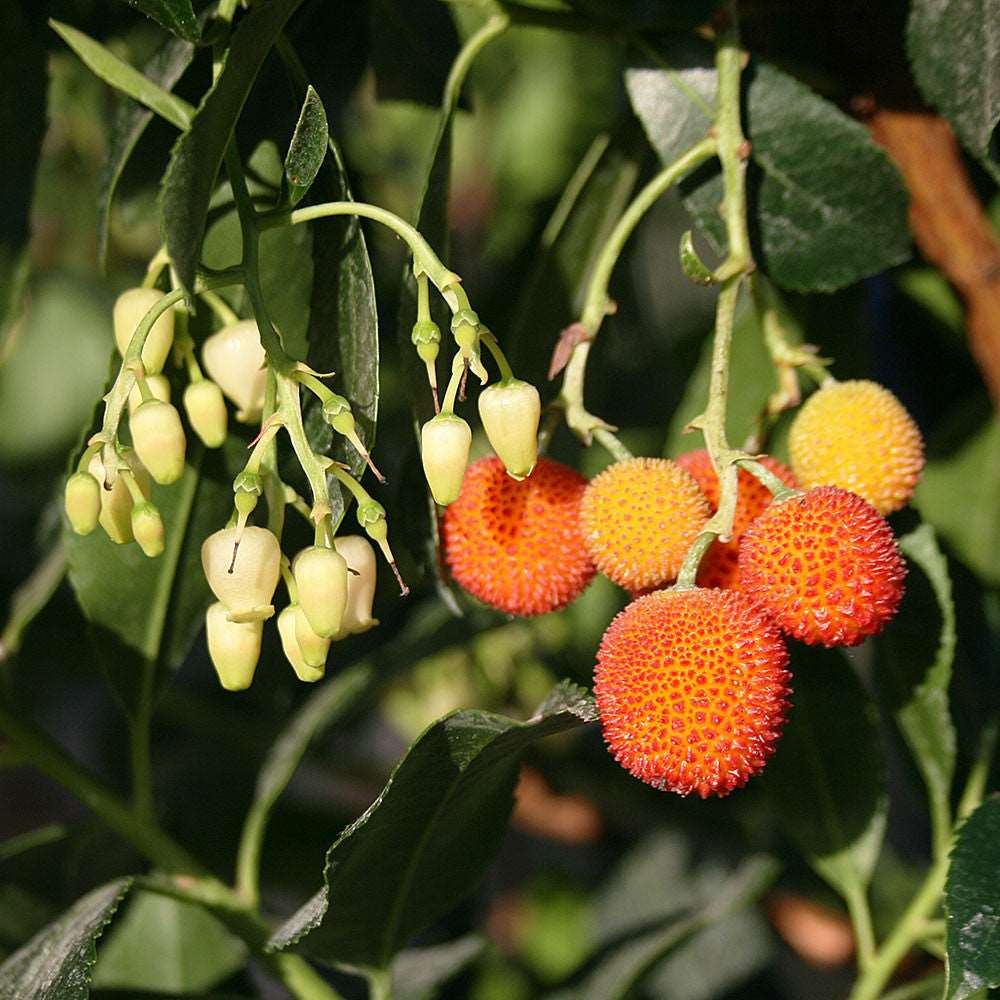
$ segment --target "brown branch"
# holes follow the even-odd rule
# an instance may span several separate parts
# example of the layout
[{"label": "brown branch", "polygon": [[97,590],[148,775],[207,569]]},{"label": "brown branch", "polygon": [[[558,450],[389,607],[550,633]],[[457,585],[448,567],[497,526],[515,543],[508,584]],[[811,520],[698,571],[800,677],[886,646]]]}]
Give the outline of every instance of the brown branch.
[{"label": "brown branch", "polygon": [[962,296],[966,309],[969,346],[996,407],[1000,408],[1000,245],[970,181],[962,155],[948,122],[930,112],[878,108],[867,119],[874,139],[883,145],[898,165],[910,192],[910,224],[916,243],[926,259],[940,269]]}]

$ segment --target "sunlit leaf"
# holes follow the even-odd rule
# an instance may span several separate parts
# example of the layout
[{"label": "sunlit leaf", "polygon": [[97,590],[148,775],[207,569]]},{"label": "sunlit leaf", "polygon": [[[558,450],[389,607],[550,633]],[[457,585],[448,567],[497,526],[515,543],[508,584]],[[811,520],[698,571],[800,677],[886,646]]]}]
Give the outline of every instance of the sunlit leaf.
[{"label": "sunlit leaf", "polygon": [[327,152],[329,141],[327,116],[322,101],[311,85],[307,91],[284,163],[284,174],[288,185],[291,204],[296,204],[306,193],[316,178]]}]

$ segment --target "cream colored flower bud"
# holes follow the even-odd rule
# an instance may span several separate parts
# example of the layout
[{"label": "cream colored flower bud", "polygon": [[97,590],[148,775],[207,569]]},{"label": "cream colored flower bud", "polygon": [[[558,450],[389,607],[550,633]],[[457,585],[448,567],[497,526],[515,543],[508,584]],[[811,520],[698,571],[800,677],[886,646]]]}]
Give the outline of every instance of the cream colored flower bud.
[{"label": "cream colored flower bud", "polygon": [[206,539],[202,547],[202,563],[206,578],[214,594],[225,606],[232,620],[248,621],[269,618],[274,612],[271,602],[280,574],[281,549],[278,540],[268,529],[248,525],[244,529],[238,548],[234,550],[237,538],[237,528],[227,528],[216,532]]},{"label": "cream colored flower bud", "polygon": [[263,407],[266,385],[265,352],[260,342],[259,331],[255,320],[245,320],[225,327],[208,338],[203,347],[202,356],[204,368],[225,394],[238,408],[236,419],[249,424],[260,419]]},{"label": "cream colored flower bud", "polygon": [[206,629],[208,650],[220,682],[226,690],[237,691],[247,689],[252,682],[261,651],[263,621],[235,622],[229,620],[226,607],[220,602],[210,606],[206,613]]},{"label": "cream colored flower bud", "polygon": [[152,399],[140,405],[130,419],[130,429],[134,448],[139,457],[157,483],[167,485],[176,482],[183,475],[185,463],[186,440],[179,414],[171,404]]},{"label": "cream colored flower bud", "polygon": [[348,572],[347,563],[335,549],[314,545],[302,550],[292,562],[292,569],[298,594],[298,602],[312,630],[320,637],[331,638],[339,631],[347,602]]},{"label": "cream colored flower bud", "polygon": [[480,394],[478,406],[483,426],[491,445],[513,479],[522,480],[531,474],[537,460],[537,439],[541,408],[539,393],[533,385],[517,379],[509,379],[487,388]]},{"label": "cream colored flower bud", "polygon": [[334,538],[335,549],[344,559],[348,566],[347,591],[347,602],[337,639],[348,635],[362,633],[379,624],[372,616],[372,611],[377,579],[377,561],[375,551],[369,542],[361,536],[351,535]]},{"label": "cream colored flower bud", "polygon": [[[170,403],[170,384],[166,376],[159,374],[147,377],[145,381],[154,399]],[[128,399],[128,410],[130,417],[143,401],[141,392],[137,383],[130,392]]]},{"label": "cream colored flower bud", "polygon": [[[136,328],[149,310],[165,296],[157,289],[133,288],[122,293],[115,302],[113,313],[114,335],[119,352],[124,357]],[[174,332],[174,314],[171,306],[157,318],[147,336],[141,355],[141,360],[147,375],[158,374],[162,369],[172,347]]]},{"label": "cream colored flower bud", "polygon": [[435,500],[439,505],[446,506],[456,500],[460,492],[468,462],[472,433],[467,422],[451,413],[442,413],[423,424],[421,431],[421,456],[425,477]]},{"label": "cream colored flower bud", "polygon": [[101,510],[101,486],[97,479],[89,472],[79,471],[68,478],[64,492],[64,508],[68,519],[75,533],[79,535],[88,535],[97,527]]},{"label": "cream colored flower bud", "polygon": [[[299,679],[305,682],[310,683],[320,680],[325,674],[326,652],[329,648],[330,640],[323,639],[310,632],[316,643],[325,643],[325,648],[319,665],[313,666],[307,660],[298,640],[296,624],[299,618],[305,620],[297,603],[287,606],[278,616],[277,624],[283,650],[285,655]],[[308,628],[308,622],[304,627]]]},{"label": "cream colored flower bud", "polygon": [[[131,518],[133,500],[130,491],[121,475],[116,476],[111,491],[104,489],[105,471],[99,454],[92,457],[87,469],[100,485],[100,497],[101,511],[99,517],[99,524],[111,540],[119,545],[133,541]],[[132,472],[142,494],[148,499],[151,492],[151,477],[133,450],[124,449],[121,456]]]},{"label": "cream colored flower bud", "polygon": [[162,518],[157,508],[149,500],[133,505],[130,518],[133,536],[146,556],[153,559],[163,553],[165,541],[165,533]]},{"label": "cream colored flower bud", "polygon": [[188,385],[184,393],[183,402],[187,416],[192,428],[207,448],[219,448],[227,437],[228,415],[222,392],[218,384],[209,379],[202,379]]}]

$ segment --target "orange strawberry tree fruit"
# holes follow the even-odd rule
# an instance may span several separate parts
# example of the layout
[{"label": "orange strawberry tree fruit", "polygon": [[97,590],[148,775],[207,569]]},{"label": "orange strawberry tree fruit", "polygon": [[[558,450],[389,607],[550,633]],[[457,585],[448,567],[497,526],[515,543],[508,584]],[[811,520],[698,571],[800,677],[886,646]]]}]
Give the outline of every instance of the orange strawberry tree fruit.
[{"label": "orange strawberry tree fruit", "polygon": [[310,0],[101,0],[81,5],[16,5],[0,19],[10,35],[4,87],[8,208],[0,225],[0,453],[8,606],[0,651],[0,998],[15,1000],[156,996],[337,998],[734,997],[964,1000],[1000,987],[1000,797],[990,793],[1000,677],[1000,441],[997,337],[987,337],[999,248],[981,202],[996,200],[1000,54],[990,6],[938,0],[832,14],[809,4],[375,0],[346,5]]}]

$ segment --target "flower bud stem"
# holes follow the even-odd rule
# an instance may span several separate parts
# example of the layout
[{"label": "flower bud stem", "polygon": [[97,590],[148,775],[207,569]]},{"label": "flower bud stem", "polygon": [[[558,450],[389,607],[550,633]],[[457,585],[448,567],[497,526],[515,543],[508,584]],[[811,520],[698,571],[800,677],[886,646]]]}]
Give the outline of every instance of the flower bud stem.
[{"label": "flower bud stem", "polygon": [[500,371],[501,381],[513,380],[515,376],[512,369],[494,334],[484,326],[480,326],[480,338],[490,352],[497,364]]},{"label": "flower bud stem", "polygon": [[131,469],[126,464],[122,463],[118,468],[118,474],[122,479],[128,490],[131,498],[134,504],[143,503],[146,499]]},{"label": "flower bud stem", "polygon": [[146,288],[154,288],[156,285],[162,272],[170,264],[170,259],[165,246],[162,246],[150,260],[142,282],[141,287]]},{"label": "flower bud stem", "polygon": [[198,293],[200,298],[207,304],[222,324],[224,326],[228,326],[239,322],[239,317],[222,297],[209,290],[203,290]]}]

